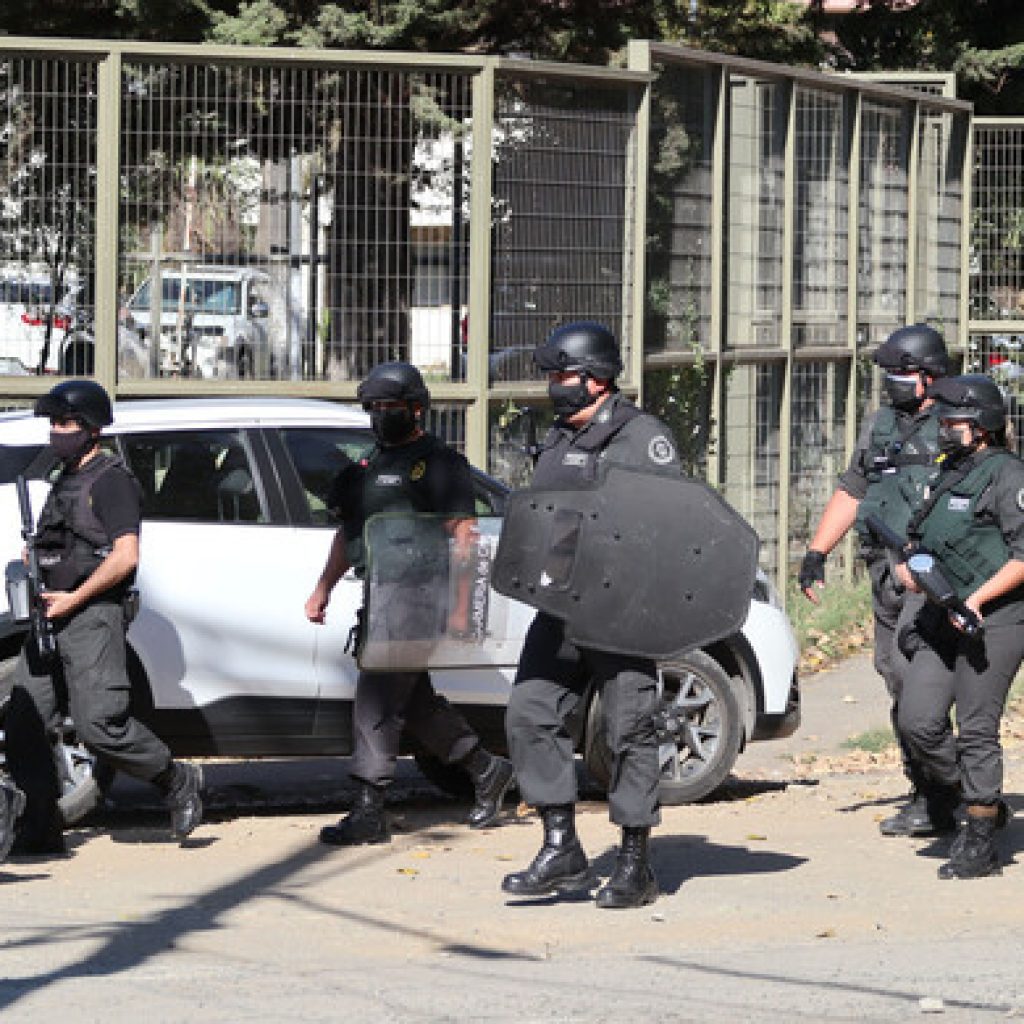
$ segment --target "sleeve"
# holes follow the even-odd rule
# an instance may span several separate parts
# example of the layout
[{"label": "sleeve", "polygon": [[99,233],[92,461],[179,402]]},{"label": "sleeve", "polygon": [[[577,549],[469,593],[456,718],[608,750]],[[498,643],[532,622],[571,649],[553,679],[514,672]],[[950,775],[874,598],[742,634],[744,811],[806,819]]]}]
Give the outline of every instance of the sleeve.
[{"label": "sleeve", "polygon": [[429,507],[446,518],[462,518],[475,516],[476,511],[472,473],[469,463],[460,453],[448,448],[437,457],[425,477],[425,482],[429,490]]},{"label": "sleeve", "polygon": [[93,484],[90,494],[90,501],[93,511],[107,533],[111,543],[123,535],[140,533],[141,519],[141,492],[134,479],[121,469],[113,468],[103,473]]},{"label": "sleeve", "polygon": [[838,477],[838,487],[860,501],[867,494],[868,484],[867,475],[869,450],[871,446],[871,438],[877,416],[877,411],[865,419],[863,424],[848,466]]}]

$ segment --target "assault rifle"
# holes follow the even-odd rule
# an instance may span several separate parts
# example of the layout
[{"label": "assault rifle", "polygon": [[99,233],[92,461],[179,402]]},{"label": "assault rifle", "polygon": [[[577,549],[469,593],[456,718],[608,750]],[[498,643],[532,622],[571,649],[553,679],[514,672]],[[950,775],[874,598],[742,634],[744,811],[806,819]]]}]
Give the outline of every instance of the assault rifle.
[{"label": "assault rifle", "polygon": [[57,649],[52,621],[46,616],[46,604],[42,597],[43,584],[39,568],[30,498],[25,478],[20,475],[15,479],[22,523],[22,533],[27,553],[28,614],[31,634],[34,639],[38,656],[43,664],[48,664],[56,657]]},{"label": "assault rifle", "polygon": [[865,525],[878,542],[896,554],[905,562],[913,580],[929,600],[947,610],[951,620],[968,637],[978,637],[983,631],[983,625],[980,619],[958,596],[942,570],[939,561],[932,553],[916,547],[894,531],[876,516],[868,515],[865,520]]}]

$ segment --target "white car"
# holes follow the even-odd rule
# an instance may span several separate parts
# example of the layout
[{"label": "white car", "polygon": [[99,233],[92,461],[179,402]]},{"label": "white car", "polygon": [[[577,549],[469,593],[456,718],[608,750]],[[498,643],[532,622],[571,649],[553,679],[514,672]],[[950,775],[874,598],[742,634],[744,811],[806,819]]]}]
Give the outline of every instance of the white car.
[{"label": "white car", "polygon": [[[140,570],[141,611],[129,630],[129,663],[136,711],[182,756],[348,755],[352,748],[351,718],[357,666],[344,647],[362,597],[362,584],[350,574],[337,585],[325,628],[307,622],[303,605],[322,567],[334,532],[323,499],[340,466],[373,446],[367,416],[357,408],[310,400],[215,399],[122,402],[115,406],[115,422],[105,435],[137,474],[145,493]],[[712,791],[726,778],[746,740],[788,736],[799,724],[798,645],[772,586],[761,574],[742,632],[661,668],[664,699],[661,798],[666,805],[693,801]],[[23,411],[0,415],[0,536],[8,561],[19,558],[21,546],[19,509],[13,479],[26,475],[36,515],[49,489],[45,476],[53,466],[46,421]],[[515,673],[515,644],[504,665],[434,671],[435,686],[461,709],[491,749],[505,748],[504,710]],[[69,822],[85,813],[100,795],[89,757],[69,740],[64,749],[67,779],[62,807]],[[574,724],[586,765],[596,781],[607,782],[609,757],[602,738],[600,699],[590,694]],[[478,514],[501,515],[507,491],[499,482],[475,473]],[[24,624],[13,622],[4,597],[0,599],[0,639],[10,660],[24,636]],[[457,775],[415,750],[424,774],[444,788],[455,788]],[[533,614],[522,607],[521,631]]]}]

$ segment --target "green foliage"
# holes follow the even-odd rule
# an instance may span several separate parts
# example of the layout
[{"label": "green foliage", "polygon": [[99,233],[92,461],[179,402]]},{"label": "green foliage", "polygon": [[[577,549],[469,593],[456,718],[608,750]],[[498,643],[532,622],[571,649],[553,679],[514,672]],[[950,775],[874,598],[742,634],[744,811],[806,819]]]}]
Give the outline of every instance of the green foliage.
[{"label": "green foliage", "polygon": [[895,738],[892,729],[887,727],[879,727],[851,736],[842,742],[841,746],[846,749],[853,750],[860,750],[870,753],[879,754],[891,748],[895,743]]},{"label": "green foliage", "polygon": [[974,102],[977,114],[1000,114],[1020,112],[1024,107],[1024,7],[1019,0],[922,0],[911,6],[903,0],[862,0],[854,14],[819,17],[820,27],[834,33],[838,43],[837,56],[839,66],[853,70],[880,71],[898,70],[956,72],[959,94]]},{"label": "green foliage", "polygon": [[699,354],[692,365],[680,365],[646,370],[644,377],[644,407],[667,424],[676,438],[683,467],[689,475],[703,476],[710,447],[711,418],[710,414],[711,372]]},{"label": "green foliage", "polygon": [[795,579],[789,585],[787,595],[787,610],[797,636],[801,651],[815,645],[831,658],[841,652],[845,639],[853,630],[867,628],[872,617],[870,582],[865,575],[846,585],[834,571],[824,590],[819,591],[820,603],[815,605],[799,591]]}]

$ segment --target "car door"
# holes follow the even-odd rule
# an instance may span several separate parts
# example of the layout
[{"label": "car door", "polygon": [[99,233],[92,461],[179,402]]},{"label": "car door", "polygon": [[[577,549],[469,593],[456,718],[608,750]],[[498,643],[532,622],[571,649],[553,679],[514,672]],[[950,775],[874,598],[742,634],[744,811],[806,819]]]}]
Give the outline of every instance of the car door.
[{"label": "car door", "polygon": [[[309,525],[297,532],[306,534],[300,547],[310,562],[309,590],[323,566],[337,524],[330,521],[325,498],[338,472],[351,461],[368,455],[373,443],[372,434],[366,429],[338,427],[281,428],[277,433],[282,457],[288,464],[289,474],[282,473],[282,482],[294,499],[293,514],[297,523],[303,517]],[[319,699],[315,732],[327,742],[332,738],[344,746],[350,737],[350,713],[359,669],[346,647],[349,634],[363,600],[363,584],[350,572],[337,584],[328,609],[326,627],[320,627],[314,656]],[[441,669],[431,674],[437,689],[466,709],[473,707],[491,710],[505,707],[515,664],[504,666]],[[478,515],[496,515],[504,509],[505,492],[501,485],[473,471]],[[291,485],[285,478],[286,474],[294,478]]]},{"label": "car door", "polygon": [[[282,427],[267,441],[280,463],[282,483],[296,535],[296,559],[304,580],[306,598],[311,592],[323,568],[338,526],[328,512],[326,498],[335,478],[344,467],[367,456],[374,445],[372,433],[365,428],[334,426]],[[315,626],[313,661],[319,701],[314,733],[324,740],[324,750],[347,751],[350,740],[350,708],[354,695],[358,670],[347,643],[363,600],[363,584],[350,570],[333,589],[324,626]]]},{"label": "car door", "polygon": [[[149,679],[159,721],[171,736],[202,727],[212,737],[211,748],[225,752],[284,753],[310,736],[315,708],[314,629],[302,613],[310,576],[295,548],[295,532],[288,526],[272,475],[260,471],[267,462],[262,439],[255,431],[220,429],[173,429],[120,435],[120,449],[142,485],[144,495],[139,584],[143,604],[129,636]],[[187,711],[200,709],[199,725]]]}]

